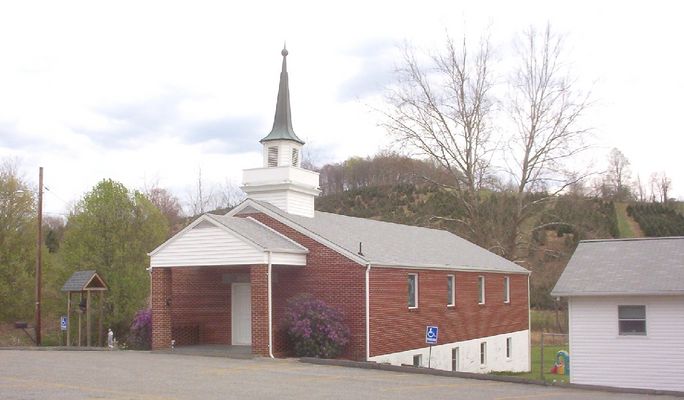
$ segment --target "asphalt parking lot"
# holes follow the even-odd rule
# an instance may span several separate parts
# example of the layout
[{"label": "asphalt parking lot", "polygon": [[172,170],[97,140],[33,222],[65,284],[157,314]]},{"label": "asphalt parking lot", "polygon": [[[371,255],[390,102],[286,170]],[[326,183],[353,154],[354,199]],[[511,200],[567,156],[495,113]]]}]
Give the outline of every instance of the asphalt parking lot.
[{"label": "asphalt parking lot", "polygon": [[652,396],[548,387],[520,384],[329,366],[306,364],[293,359],[280,360],[260,359],[247,360],[127,351],[102,352],[2,350],[0,354],[0,399],[127,399],[142,400],[249,399],[441,399],[483,399],[494,400],[555,399],[636,399],[655,398],[663,400],[676,398],[667,396]]}]

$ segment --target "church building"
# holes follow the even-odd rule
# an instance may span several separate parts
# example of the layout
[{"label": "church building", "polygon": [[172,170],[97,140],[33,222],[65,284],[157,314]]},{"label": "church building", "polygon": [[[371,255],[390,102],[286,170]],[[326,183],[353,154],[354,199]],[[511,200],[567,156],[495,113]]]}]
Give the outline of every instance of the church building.
[{"label": "church building", "polygon": [[[305,144],[294,132],[291,118],[287,64],[287,52],[284,48],[274,123],[271,132],[260,141],[263,147],[263,166],[244,170],[242,187],[248,198],[225,215],[204,214],[150,253],[153,349],[202,344],[248,346],[253,355],[268,357],[285,357],[293,354],[282,326],[287,300],[299,294],[310,294],[342,312],[351,335],[343,357],[349,359],[426,366],[439,369],[473,372],[506,371],[526,371],[530,369],[529,290],[529,271],[450,232],[315,211],[314,200],[320,192],[318,173],[301,168],[301,151]],[[427,326],[438,327],[438,341],[431,348],[426,342]]]}]

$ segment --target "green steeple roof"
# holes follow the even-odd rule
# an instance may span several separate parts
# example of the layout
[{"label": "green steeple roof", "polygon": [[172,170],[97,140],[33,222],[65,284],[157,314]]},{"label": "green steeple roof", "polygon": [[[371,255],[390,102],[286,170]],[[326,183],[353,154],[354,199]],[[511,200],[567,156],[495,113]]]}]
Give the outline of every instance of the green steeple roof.
[{"label": "green steeple roof", "polygon": [[288,77],[286,59],[288,52],[285,47],[281,52],[283,57],[282,70],[280,76],[280,81],[273,127],[271,131],[267,136],[260,140],[261,143],[274,140],[291,140],[303,144],[305,143],[295,134],[292,125],[291,110],[290,106]]}]

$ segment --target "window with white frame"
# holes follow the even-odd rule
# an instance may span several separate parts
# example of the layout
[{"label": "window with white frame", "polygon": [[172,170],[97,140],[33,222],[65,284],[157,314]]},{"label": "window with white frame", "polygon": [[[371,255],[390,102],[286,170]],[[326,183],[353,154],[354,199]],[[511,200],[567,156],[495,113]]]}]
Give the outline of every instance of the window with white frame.
[{"label": "window with white frame", "polygon": [[503,293],[504,303],[510,303],[510,278],[507,276],[504,277],[503,286]]},{"label": "window with white frame", "polygon": [[478,304],[485,304],[485,277],[483,276],[479,276],[478,279]]},{"label": "window with white frame", "polygon": [[270,146],[272,147],[268,147],[268,156],[267,163],[268,167],[277,167],[278,165],[278,147],[276,146]]},{"label": "window with white frame", "polygon": [[408,308],[418,308],[418,274],[408,274]]},{"label": "window with white frame", "polygon": [[447,278],[447,306],[454,306],[455,304],[455,276],[453,275],[448,275]]},{"label": "window with white frame", "polygon": [[422,364],[422,354],[415,354],[417,355],[413,355],[413,366],[418,367],[420,367]]},{"label": "window with white frame", "polygon": [[507,337],[506,340],[506,358],[509,359],[512,357],[512,337]]},{"label": "window with white frame", "polygon": [[480,364],[484,366],[485,364],[486,366],[487,356],[487,343],[485,342],[481,342],[480,347]]},{"label": "window with white frame", "polygon": [[618,305],[619,335],[646,335],[646,314],[645,305]]}]

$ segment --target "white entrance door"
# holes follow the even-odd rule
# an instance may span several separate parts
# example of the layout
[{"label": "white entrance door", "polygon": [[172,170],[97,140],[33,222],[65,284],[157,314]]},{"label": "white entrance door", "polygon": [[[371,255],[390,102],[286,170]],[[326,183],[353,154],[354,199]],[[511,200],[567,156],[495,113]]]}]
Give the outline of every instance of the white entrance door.
[{"label": "white entrance door", "polygon": [[251,287],[250,283],[233,283],[231,287],[231,301],[232,345],[252,345],[251,328]]}]

